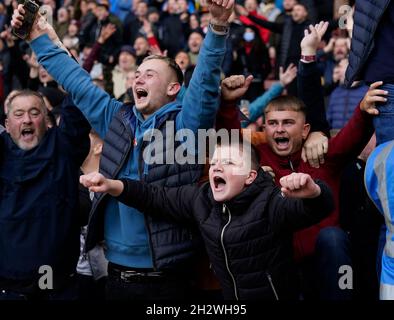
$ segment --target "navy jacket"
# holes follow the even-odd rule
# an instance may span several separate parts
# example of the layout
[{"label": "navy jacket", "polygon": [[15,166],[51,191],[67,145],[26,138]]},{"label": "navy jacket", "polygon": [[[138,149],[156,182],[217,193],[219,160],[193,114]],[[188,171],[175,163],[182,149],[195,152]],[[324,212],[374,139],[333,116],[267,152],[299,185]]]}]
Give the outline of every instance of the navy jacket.
[{"label": "navy jacket", "polygon": [[346,80],[345,85],[350,86],[355,80],[359,80],[360,74],[364,67],[366,62],[374,47],[374,35],[380,21],[384,13],[390,2],[390,0],[357,0],[355,5],[354,20],[353,33],[351,45],[351,50],[349,56],[349,65],[346,72]]},{"label": "navy jacket", "polygon": [[0,135],[0,246],[0,287],[2,279],[31,282],[43,275],[38,273],[39,267],[43,265],[51,265],[55,277],[73,273],[79,256],[79,231],[78,200],[79,168],[89,151],[89,136],[90,126],[81,113],[76,107],[67,103],[63,108],[61,126],[49,129],[37,147],[27,151],[21,150],[11,139],[8,133],[4,132]]}]

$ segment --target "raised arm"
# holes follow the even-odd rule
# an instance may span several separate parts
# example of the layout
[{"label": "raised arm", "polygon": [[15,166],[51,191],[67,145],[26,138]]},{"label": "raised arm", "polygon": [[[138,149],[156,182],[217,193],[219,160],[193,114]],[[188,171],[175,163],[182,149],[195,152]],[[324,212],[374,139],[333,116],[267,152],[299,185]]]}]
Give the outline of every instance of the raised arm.
[{"label": "raised arm", "polygon": [[265,20],[259,18],[254,15],[249,13],[244,7],[238,4],[236,6],[236,10],[240,16],[240,22],[245,23],[244,17],[248,18],[249,20],[258,25],[271,31],[275,33],[282,33],[284,24],[272,22]]},{"label": "raised arm", "polygon": [[222,63],[226,50],[226,38],[228,34],[228,20],[233,10],[234,0],[215,0],[209,1],[209,9],[211,16],[210,27],[201,47],[199,54],[198,61],[187,91],[183,100],[182,111],[178,114],[177,129],[185,128],[186,127],[196,132],[198,128],[205,129],[213,128],[216,115],[219,105],[219,92],[221,68]]},{"label": "raised arm", "polygon": [[[52,27],[47,23],[43,17],[38,17],[33,25],[32,30],[28,38],[31,47],[36,54],[38,61],[52,76],[71,96],[76,106],[80,109],[101,138],[105,136],[110,122],[113,116],[121,106],[121,103],[112,98],[104,91],[93,84],[89,75],[68,53],[60,41]],[[14,12],[12,20],[12,26],[16,28],[20,27],[22,23],[24,12],[23,6],[21,4]]]},{"label": "raised arm", "polygon": [[75,160],[80,166],[88,154],[90,147],[89,133],[91,129],[91,127],[80,110],[75,106],[70,96],[69,95],[64,98],[61,109],[61,118],[59,126],[59,130],[65,139],[61,139],[61,143],[69,144],[65,150],[71,150],[73,160]]},{"label": "raised arm", "polygon": [[329,135],[329,125],[326,119],[323,90],[321,83],[321,78],[316,61],[312,59],[312,57],[316,57],[316,51],[322,37],[326,31],[328,26],[327,22],[322,22],[317,25],[309,27],[309,31],[305,29],[305,34],[303,39],[301,42],[301,55],[305,57],[310,57],[312,61],[300,60],[298,74],[298,87],[299,97],[305,104],[307,108],[307,121],[311,126],[311,131],[319,131],[323,132],[327,135]]},{"label": "raised arm", "polygon": [[279,73],[279,77],[280,81],[272,85],[269,90],[264,93],[253,101],[251,103],[249,107],[249,118],[251,122],[255,122],[263,113],[266,107],[271,100],[281,95],[285,87],[293,81],[297,74],[297,68],[291,63],[284,72],[283,67],[280,67]]},{"label": "raised arm", "polygon": [[174,188],[167,188],[134,180],[127,179],[117,180],[107,179],[100,173],[95,172],[80,177],[80,182],[92,192],[96,192],[107,193],[117,198],[117,200],[127,205],[135,208],[142,212],[148,212],[153,215],[162,216],[182,222],[189,222],[194,221],[193,208],[199,189],[197,185],[190,185]]}]

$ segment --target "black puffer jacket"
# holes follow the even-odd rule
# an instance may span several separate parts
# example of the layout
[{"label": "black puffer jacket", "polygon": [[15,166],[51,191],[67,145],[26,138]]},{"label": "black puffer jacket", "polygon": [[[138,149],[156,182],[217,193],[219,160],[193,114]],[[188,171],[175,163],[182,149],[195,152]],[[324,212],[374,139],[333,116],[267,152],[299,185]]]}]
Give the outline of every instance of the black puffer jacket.
[{"label": "black puffer jacket", "polygon": [[305,200],[283,198],[269,175],[260,170],[256,181],[231,201],[222,204],[215,201],[208,182],[201,186],[191,185],[174,188],[164,188],[131,180],[123,180],[125,189],[118,200],[143,212],[147,211],[191,225],[197,224],[204,240],[207,251],[215,272],[221,284],[225,298],[246,300],[257,299],[289,299],[296,298],[293,284],[292,251],[292,231],[315,224],[333,209],[333,200],[330,190],[323,184],[319,182],[322,192],[318,198]]}]

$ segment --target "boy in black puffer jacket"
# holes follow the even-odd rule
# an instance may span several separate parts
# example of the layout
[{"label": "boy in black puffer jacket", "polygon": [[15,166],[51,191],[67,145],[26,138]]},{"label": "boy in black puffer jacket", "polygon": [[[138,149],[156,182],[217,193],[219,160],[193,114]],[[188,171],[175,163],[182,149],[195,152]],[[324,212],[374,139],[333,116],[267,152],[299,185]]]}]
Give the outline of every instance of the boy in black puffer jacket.
[{"label": "boy in black puffer jacket", "polygon": [[331,192],[326,185],[318,181],[314,182],[308,174],[294,173],[281,179],[281,191],[273,182],[271,176],[260,169],[257,155],[252,147],[249,152],[245,152],[244,143],[241,141],[236,143],[218,144],[213,156],[209,173],[209,181],[201,186],[191,185],[174,188],[165,188],[132,180],[109,180],[97,172],[82,176],[80,182],[94,192],[107,192],[122,202],[144,212],[148,211],[160,216],[199,228],[214,270],[222,286],[225,299],[233,300],[270,299],[297,299],[293,274],[292,232],[317,223],[333,210],[333,200]]}]

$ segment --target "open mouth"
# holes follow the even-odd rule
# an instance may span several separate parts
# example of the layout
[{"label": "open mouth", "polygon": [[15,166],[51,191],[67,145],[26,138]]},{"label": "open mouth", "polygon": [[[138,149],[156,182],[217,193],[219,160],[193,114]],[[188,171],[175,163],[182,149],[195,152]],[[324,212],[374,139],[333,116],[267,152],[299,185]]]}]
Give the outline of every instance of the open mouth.
[{"label": "open mouth", "polygon": [[146,90],[141,88],[137,88],[136,91],[137,99],[139,100],[147,97],[148,96],[148,92]]},{"label": "open mouth", "polygon": [[213,179],[215,190],[219,190],[223,189],[226,184],[226,181],[222,178],[218,176],[215,176]]},{"label": "open mouth", "polygon": [[286,149],[289,145],[289,138],[283,137],[279,137],[274,139],[277,145],[280,149]]},{"label": "open mouth", "polygon": [[30,128],[25,128],[27,129],[23,129],[21,133],[23,138],[30,138],[32,137],[34,133],[34,129]]}]

